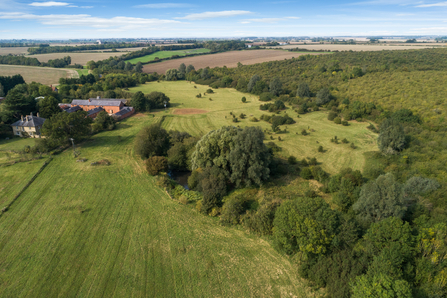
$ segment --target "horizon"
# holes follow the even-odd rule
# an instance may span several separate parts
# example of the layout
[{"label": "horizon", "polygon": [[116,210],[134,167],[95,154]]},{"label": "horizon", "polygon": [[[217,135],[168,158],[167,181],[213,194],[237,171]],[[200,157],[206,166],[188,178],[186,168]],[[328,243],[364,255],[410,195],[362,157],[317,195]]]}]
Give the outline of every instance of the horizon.
[{"label": "horizon", "polygon": [[342,0],[335,3],[326,0],[308,3],[302,1],[228,2],[224,4],[199,1],[177,2],[153,2],[137,0],[126,3],[100,0],[92,1],[30,1],[0,0],[0,40],[20,39],[41,40],[99,39],[120,38],[243,38],[256,36],[281,38],[286,36],[333,37],[410,36],[438,36],[447,35],[447,20],[445,16],[447,2],[439,1],[372,0],[368,1]]}]

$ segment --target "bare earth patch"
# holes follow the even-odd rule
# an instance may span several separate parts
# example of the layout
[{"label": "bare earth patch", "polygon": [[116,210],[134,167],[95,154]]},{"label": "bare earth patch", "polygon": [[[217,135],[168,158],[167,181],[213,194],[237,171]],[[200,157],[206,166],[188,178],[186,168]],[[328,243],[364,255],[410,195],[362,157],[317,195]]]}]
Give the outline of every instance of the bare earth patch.
[{"label": "bare earth patch", "polygon": [[209,111],[199,109],[185,108],[183,109],[175,109],[173,112],[174,115],[186,115],[201,114],[206,113]]},{"label": "bare earth patch", "polygon": [[[143,71],[147,73],[152,73],[156,72],[160,74],[165,74],[166,70],[174,68],[177,69],[182,62],[186,65],[192,64],[196,69],[208,67],[214,68],[215,67],[221,67],[226,66],[230,68],[237,66],[238,62],[242,63],[244,65],[250,65],[258,63],[288,59],[302,55],[307,55],[308,53],[291,52],[279,50],[247,50],[243,51],[234,51],[215,54],[204,55],[171,60],[169,60],[157,63],[151,63],[144,66]],[[323,53],[314,53],[317,55]]]}]

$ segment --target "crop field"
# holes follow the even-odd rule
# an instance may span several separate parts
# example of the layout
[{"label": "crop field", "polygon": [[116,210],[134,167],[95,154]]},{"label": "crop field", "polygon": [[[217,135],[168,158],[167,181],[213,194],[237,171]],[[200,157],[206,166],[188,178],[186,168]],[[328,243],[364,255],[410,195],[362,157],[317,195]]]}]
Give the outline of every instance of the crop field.
[{"label": "crop field", "polygon": [[[295,268],[286,257],[275,251],[268,241],[235,228],[223,227],[213,218],[202,215],[193,209],[170,199],[166,193],[155,185],[155,179],[146,174],[141,161],[132,152],[134,136],[143,126],[159,120],[163,112],[157,112],[154,116],[132,117],[122,121],[114,131],[99,133],[80,146],[81,157],[89,159],[84,163],[77,162],[69,150],[53,157],[52,161],[0,219],[0,297],[237,297],[306,297],[319,295],[310,291],[297,276]],[[8,167],[8,172],[0,171],[0,185],[15,183],[19,189],[18,180],[25,181],[43,164],[41,160],[30,164],[22,163]],[[107,158],[111,162],[111,166],[93,166],[89,163]],[[14,141],[0,146],[14,147]],[[9,196],[15,192],[8,190]]]},{"label": "crop field", "polygon": [[[157,91],[165,93],[171,100],[172,106],[168,111],[164,112],[166,116],[163,125],[166,129],[173,129],[181,131],[186,131],[193,135],[200,136],[211,130],[230,125],[249,126],[259,126],[266,131],[267,141],[272,141],[282,148],[281,155],[285,157],[292,155],[300,159],[307,157],[316,157],[323,169],[330,173],[337,173],[341,168],[346,167],[362,170],[365,162],[364,152],[377,151],[377,135],[365,128],[369,125],[366,121],[361,123],[351,121],[349,126],[343,126],[327,120],[327,112],[323,111],[310,113],[302,115],[298,118],[298,114],[289,107],[280,114],[286,113],[298,123],[290,125],[283,125],[282,129],[287,128],[287,132],[278,134],[272,133],[271,125],[265,121],[251,122],[247,119],[255,116],[259,119],[262,114],[272,114],[259,109],[260,102],[257,96],[238,92],[234,89],[226,88],[214,89],[214,94],[207,94],[201,98],[195,98],[198,93],[204,94],[209,87],[183,81],[173,82],[148,83],[129,89],[133,92],[140,91],[147,93]],[[340,140],[345,138],[358,148],[352,149],[349,144],[336,144],[330,141],[336,136]],[[244,113],[247,117],[236,124],[232,122],[231,112],[237,116]],[[300,134],[303,128],[311,134],[304,136]],[[321,153],[317,150],[321,144],[326,152]],[[248,99],[246,103],[241,102],[242,95]],[[191,109],[200,110],[195,113],[191,113]]]},{"label": "crop field", "polygon": [[420,49],[438,47],[446,47],[446,44],[427,43],[427,44],[420,43],[414,44],[399,43],[385,44],[356,44],[352,45],[336,44],[317,44],[319,43],[304,44],[294,44],[282,46],[276,46],[271,48],[293,49],[296,48],[312,50],[339,51],[371,51],[394,50],[399,50]]},{"label": "crop field", "polygon": [[27,51],[28,47],[0,47],[0,55],[4,55],[13,54],[13,55],[24,54],[28,53]]},{"label": "crop field", "polygon": [[128,60],[127,61],[133,64],[135,64],[139,62],[146,63],[155,60],[155,58],[163,59],[164,58],[169,58],[175,55],[182,56],[187,56],[192,54],[203,53],[207,53],[211,50],[203,48],[198,49],[179,50],[173,51],[161,51],[153,53],[149,55]]},{"label": "crop field", "polygon": [[43,67],[24,66],[8,65],[0,65],[0,76],[12,76],[17,74],[21,74],[24,79],[26,83],[36,82],[47,85],[54,84],[58,84],[59,78],[63,77],[65,78],[78,77],[78,73],[73,69],[66,69]]},{"label": "crop field", "polygon": [[305,53],[290,52],[279,50],[248,50],[244,51],[233,51],[209,55],[183,58],[145,65],[142,71],[149,73],[165,73],[167,69],[178,68],[181,63],[187,65],[192,64],[197,69],[208,67],[220,67],[224,66],[231,67],[236,67],[238,62],[248,65],[270,61],[282,60],[307,54]]},{"label": "crop field", "polygon": [[71,64],[77,64],[86,65],[88,61],[94,60],[95,61],[103,60],[107,59],[111,57],[118,56],[125,54],[124,52],[108,52],[104,53],[90,52],[72,52],[68,53],[56,53],[42,54],[30,55],[26,57],[37,58],[41,62],[47,62],[52,59],[60,59],[70,55],[71,59]]}]

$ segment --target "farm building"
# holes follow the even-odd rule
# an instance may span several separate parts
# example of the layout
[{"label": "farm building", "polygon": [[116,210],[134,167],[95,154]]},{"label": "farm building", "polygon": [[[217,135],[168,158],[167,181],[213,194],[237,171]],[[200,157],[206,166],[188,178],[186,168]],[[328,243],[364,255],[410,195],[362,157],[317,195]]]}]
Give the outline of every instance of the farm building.
[{"label": "farm building", "polygon": [[88,117],[94,118],[102,111],[106,111],[110,115],[115,116],[119,121],[130,116],[135,113],[134,107],[125,107],[124,104],[127,101],[123,99],[99,99],[101,98],[93,99],[92,98],[87,100],[73,100],[71,104],[59,104],[60,108],[69,113],[75,112],[79,110],[83,110],[88,112]]},{"label": "farm building", "polygon": [[10,125],[12,126],[14,135],[20,136],[21,137],[26,135],[27,134],[31,137],[35,138],[36,137],[41,137],[41,133],[40,131],[45,120],[44,118],[39,118],[39,114],[38,112],[36,117],[35,115],[34,117],[32,113],[30,115],[23,117],[22,115],[21,120],[17,121]]}]

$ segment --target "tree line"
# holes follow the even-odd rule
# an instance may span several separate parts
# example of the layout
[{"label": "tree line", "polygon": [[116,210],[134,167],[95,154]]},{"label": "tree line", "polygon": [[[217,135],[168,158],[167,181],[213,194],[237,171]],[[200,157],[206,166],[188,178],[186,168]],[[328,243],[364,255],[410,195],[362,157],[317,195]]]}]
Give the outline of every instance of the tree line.
[{"label": "tree line", "polygon": [[104,49],[130,48],[137,47],[144,47],[148,46],[147,43],[104,43],[102,44],[89,45],[63,46],[54,46],[40,47],[42,46],[36,47],[31,47],[27,50],[30,55],[36,54],[57,53],[65,53],[79,51],[99,50]]}]

